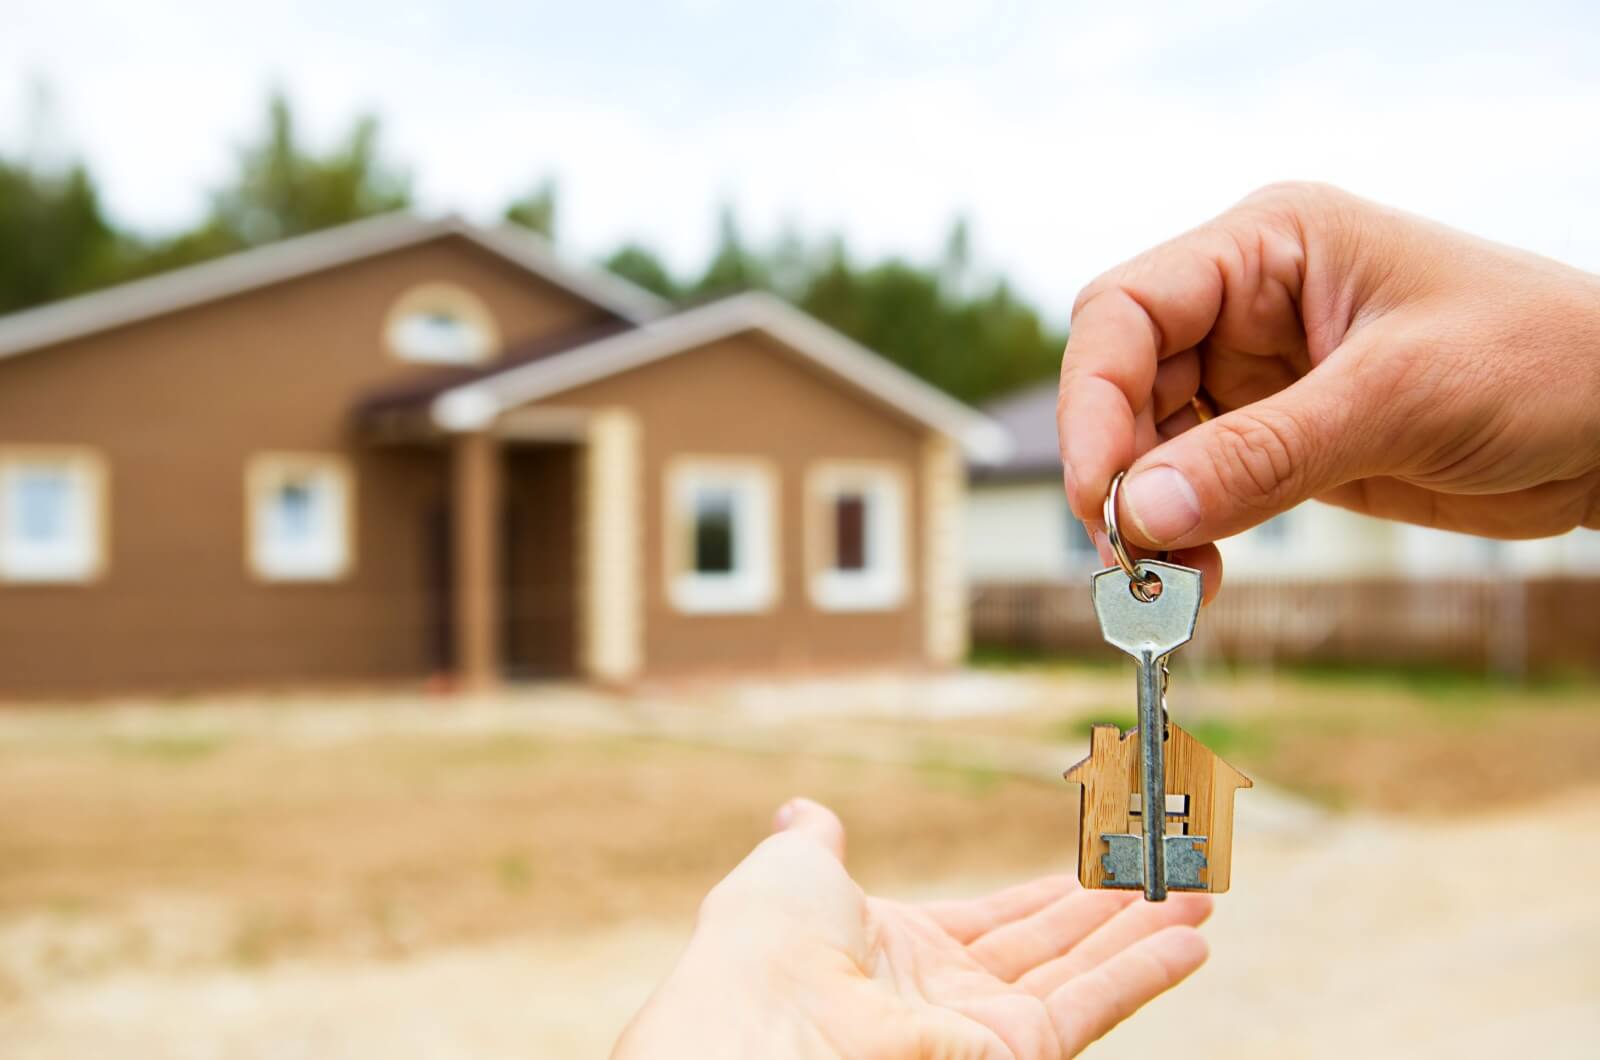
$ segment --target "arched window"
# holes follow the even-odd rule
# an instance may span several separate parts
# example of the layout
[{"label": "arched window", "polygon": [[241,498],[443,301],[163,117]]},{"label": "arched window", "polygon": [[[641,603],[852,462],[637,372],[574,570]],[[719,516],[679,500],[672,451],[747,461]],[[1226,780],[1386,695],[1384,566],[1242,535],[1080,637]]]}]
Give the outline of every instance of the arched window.
[{"label": "arched window", "polygon": [[465,289],[451,285],[430,283],[411,288],[397,300],[386,319],[385,336],[390,351],[400,359],[422,363],[447,364],[472,364],[488,359],[497,352],[499,344],[498,330],[490,312],[481,300]]}]

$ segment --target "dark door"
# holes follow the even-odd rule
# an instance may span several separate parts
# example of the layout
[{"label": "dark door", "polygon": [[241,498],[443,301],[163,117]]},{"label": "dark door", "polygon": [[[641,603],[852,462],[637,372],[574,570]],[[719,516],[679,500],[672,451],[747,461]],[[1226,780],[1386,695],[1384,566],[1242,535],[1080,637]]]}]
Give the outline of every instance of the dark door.
[{"label": "dark door", "polygon": [[[427,505],[425,513],[425,574],[428,591],[425,655],[434,674],[454,673],[456,665],[455,638],[455,591],[454,534],[450,503],[444,499],[436,499]],[[500,568],[500,621],[503,665],[510,676],[526,672],[525,648],[519,635],[517,587],[521,579],[519,550],[515,547],[520,519],[518,503],[507,499],[502,524]]]}]

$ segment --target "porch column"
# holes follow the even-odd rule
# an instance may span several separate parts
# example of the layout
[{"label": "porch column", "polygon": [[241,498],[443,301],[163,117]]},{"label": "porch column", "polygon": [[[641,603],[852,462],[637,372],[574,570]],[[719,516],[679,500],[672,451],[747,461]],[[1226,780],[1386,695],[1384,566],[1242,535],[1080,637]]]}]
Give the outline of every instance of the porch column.
[{"label": "porch column", "polygon": [[623,409],[601,409],[590,415],[583,462],[580,583],[582,587],[579,634],[581,667],[586,676],[602,682],[623,682],[635,676],[643,665],[644,521],[640,434],[636,416]]},{"label": "porch column", "polygon": [[962,526],[965,497],[966,470],[962,452],[955,440],[937,435],[925,442],[921,480],[923,519],[923,589],[924,649],[927,660],[938,665],[957,665],[966,657],[969,641],[967,588],[964,573]]},{"label": "porch column", "polygon": [[464,691],[481,692],[495,688],[501,676],[501,555],[499,530],[502,520],[502,474],[500,442],[492,433],[484,430],[460,433],[452,438],[452,507],[454,583],[454,646],[458,679]]}]

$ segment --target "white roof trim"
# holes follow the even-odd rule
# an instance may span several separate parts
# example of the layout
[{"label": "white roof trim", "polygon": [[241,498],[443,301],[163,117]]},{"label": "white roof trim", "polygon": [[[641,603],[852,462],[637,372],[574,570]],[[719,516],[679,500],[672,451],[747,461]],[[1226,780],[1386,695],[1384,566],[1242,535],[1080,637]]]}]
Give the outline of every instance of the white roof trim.
[{"label": "white roof trim", "polygon": [[667,303],[611,273],[580,267],[560,259],[540,236],[526,229],[481,229],[455,217],[424,219],[404,212],[389,214],[298,237],[95,292],[0,317],[0,359],[154,317],[449,235],[461,236],[496,255],[636,324],[664,315]]},{"label": "white roof trim", "polygon": [[973,459],[985,462],[1003,460],[1010,450],[1010,438],[998,424],[772,295],[751,292],[700,307],[448,390],[436,397],[430,409],[435,426],[448,432],[481,428],[503,412],[535,400],[656,361],[747,330],[759,330],[841,378],[930,427],[959,441]]}]

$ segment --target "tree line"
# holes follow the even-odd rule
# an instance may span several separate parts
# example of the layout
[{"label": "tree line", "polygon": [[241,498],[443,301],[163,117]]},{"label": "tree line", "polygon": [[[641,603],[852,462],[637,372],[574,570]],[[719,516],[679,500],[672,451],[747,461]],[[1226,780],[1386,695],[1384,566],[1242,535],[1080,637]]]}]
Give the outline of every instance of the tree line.
[{"label": "tree line", "polygon": [[[5,313],[411,205],[412,174],[384,157],[376,118],[360,116],[333,147],[318,153],[302,141],[288,100],[277,94],[269,102],[264,128],[238,151],[233,173],[211,193],[202,219],[189,230],[155,238],[120,227],[104,208],[94,176],[82,162],[53,163],[24,156],[0,157],[0,313]],[[918,262],[898,257],[860,261],[839,235],[814,241],[787,230],[769,244],[756,245],[745,236],[732,208],[723,209],[711,258],[692,275],[679,275],[646,244],[629,240],[598,263],[677,304],[694,303],[750,289],[769,290],[964,401],[977,401],[1055,375],[1064,338],[1000,278],[983,275],[973,266],[971,230],[956,220],[936,261]],[[547,178],[506,208],[505,217],[554,239],[558,233],[558,188]]]}]

